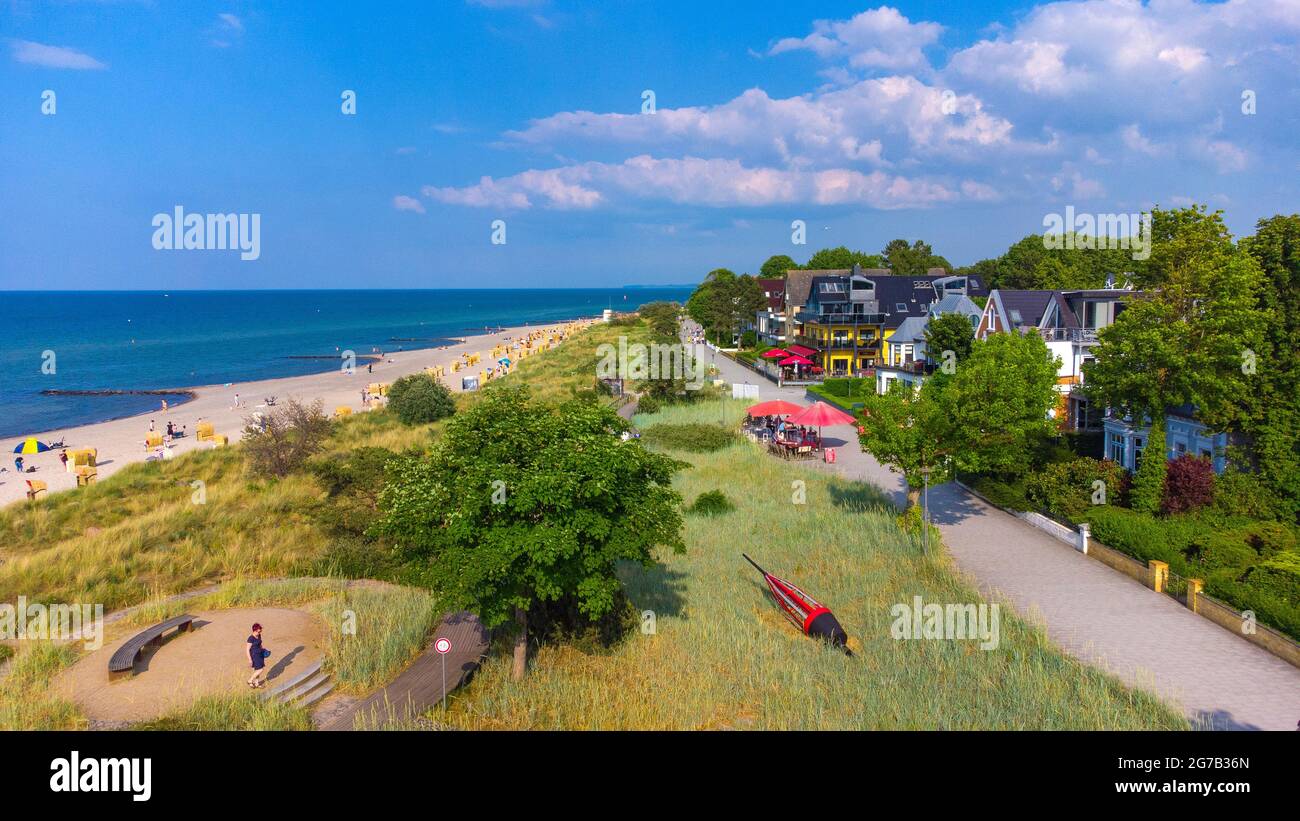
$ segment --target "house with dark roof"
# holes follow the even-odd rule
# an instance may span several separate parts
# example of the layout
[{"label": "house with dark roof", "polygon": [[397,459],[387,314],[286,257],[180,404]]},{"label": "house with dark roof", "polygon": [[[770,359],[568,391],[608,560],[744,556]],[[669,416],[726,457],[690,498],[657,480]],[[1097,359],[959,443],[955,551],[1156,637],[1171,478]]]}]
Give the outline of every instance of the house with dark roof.
[{"label": "house with dark roof", "polygon": [[[908,277],[856,268],[846,271],[811,271],[806,299],[796,315],[787,314],[787,321],[794,326],[793,342],[816,353],[811,357],[827,374],[840,376],[861,375],[884,362],[884,343],[910,318],[925,319],[934,304],[949,296],[983,296],[988,294],[979,278],[955,275]],[[791,297],[791,288],[787,281],[787,303]]]},{"label": "house with dark roof", "polygon": [[1098,332],[1114,322],[1134,292],[1126,287],[1069,291],[996,289],[991,292],[976,327],[976,339],[987,339],[990,334],[1003,332],[1036,333],[1043,338],[1051,354],[1059,361],[1057,384],[1060,400],[1050,414],[1068,429],[1099,429],[1105,417],[1104,410],[1092,408],[1083,389],[1083,366],[1094,359],[1093,351],[1098,341]]}]

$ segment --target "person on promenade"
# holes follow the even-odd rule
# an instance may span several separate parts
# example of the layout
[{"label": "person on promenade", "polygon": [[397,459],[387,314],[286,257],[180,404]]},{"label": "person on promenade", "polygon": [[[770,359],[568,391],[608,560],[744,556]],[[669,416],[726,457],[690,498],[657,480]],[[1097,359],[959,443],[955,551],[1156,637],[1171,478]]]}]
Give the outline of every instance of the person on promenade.
[{"label": "person on promenade", "polygon": [[266,673],[265,666],[265,659],[270,653],[262,647],[262,626],[256,622],[252,626],[252,633],[247,639],[249,660],[253,671],[247,682],[250,687],[255,689],[265,685],[263,677]]}]

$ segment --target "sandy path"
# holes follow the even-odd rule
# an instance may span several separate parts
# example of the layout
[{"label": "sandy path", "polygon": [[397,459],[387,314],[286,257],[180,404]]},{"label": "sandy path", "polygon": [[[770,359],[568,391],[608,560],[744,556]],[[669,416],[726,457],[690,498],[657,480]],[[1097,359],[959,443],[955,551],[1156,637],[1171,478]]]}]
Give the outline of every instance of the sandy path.
[{"label": "sandy path", "polygon": [[[196,398],[164,413],[156,411],[122,419],[42,434],[37,437],[46,442],[63,439],[68,449],[91,447],[98,449],[98,478],[103,480],[125,465],[143,461],[152,453],[143,446],[151,419],[160,432],[170,420],[179,429],[187,425],[188,435],[172,443],[175,456],[199,448],[212,447],[211,443],[197,441],[194,437],[199,420],[213,423],[216,433],[229,436],[232,443],[240,438],[245,416],[262,407],[263,398],[274,395],[280,401],[295,398],[305,401],[322,400],[326,414],[332,414],[335,406],[348,405],[356,412],[362,410],[361,391],[368,383],[387,382],[438,364],[448,367],[447,385],[459,392],[461,375],[476,375],[489,361],[492,348],[511,339],[518,339],[530,332],[562,328],[567,322],[507,328],[500,332],[470,337],[461,343],[449,347],[389,353],[367,373],[368,360],[359,359],[354,374],[344,374],[341,368],[323,373],[292,377],[194,388]],[[21,440],[16,438],[0,441],[2,464],[8,471],[0,474],[0,506],[25,498],[27,478],[47,482],[49,494],[75,487],[75,476],[62,468],[57,450],[23,457],[27,465],[37,467],[37,473],[19,475],[14,472],[12,450]],[[483,353],[483,363],[463,372],[450,373],[449,365],[465,354]],[[233,408],[236,393],[243,407]]]},{"label": "sandy path", "polygon": [[300,610],[267,607],[195,612],[194,631],[169,637],[161,647],[144,651],[137,663],[135,676],[109,684],[106,664],[114,651],[145,626],[128,629],[117,639],[83,658],[54,680],[54,691],[79,703],[92,722],[117,722],[149,720],[186,707],[204,695],[247,692],[246,680],[251,673],[246,652],[246,640],[253,622],[264,624],[263,642],[273,655],[269,658],[268,687],[293,676],[324,657],[325,627],[319,618]]}]

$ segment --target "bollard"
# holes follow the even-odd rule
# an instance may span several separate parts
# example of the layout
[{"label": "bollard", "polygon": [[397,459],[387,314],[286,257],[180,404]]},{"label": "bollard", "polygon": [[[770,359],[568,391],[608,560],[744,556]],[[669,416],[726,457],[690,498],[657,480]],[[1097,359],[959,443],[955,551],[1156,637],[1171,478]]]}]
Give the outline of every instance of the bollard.
[{"label": "bollard", "polygon": [[1203,581],[1199,579],[1187,579],[1187,606],[1193,613],[1198,612],[1198,601],[1199,595],[1203,587]]},{"label": "bollard", "polygon": [[1078,527],[1077,542],[1077,550],[1086,555],[1088,551],[1090,535],[1090,525],[1087,523],[1080,523]]},{"label": "bollard", "polygon": [[1168,564],[1164,562],[1151,559],[1148,563],[1151,573],[1151,579],[1152,589],[1156,592],[1164,592],[1168,576]]}]

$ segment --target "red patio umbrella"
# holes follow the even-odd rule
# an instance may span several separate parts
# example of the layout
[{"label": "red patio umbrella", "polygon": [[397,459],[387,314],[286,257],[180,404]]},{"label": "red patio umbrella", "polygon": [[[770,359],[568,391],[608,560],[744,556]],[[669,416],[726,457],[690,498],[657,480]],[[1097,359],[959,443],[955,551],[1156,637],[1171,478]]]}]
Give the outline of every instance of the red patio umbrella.
[{"label": "red patio umbrella", "polygon": [[792,355],[782,360],[778,364],[783,366],[792,365],[812,365],[813,361],[805,357],[797,355]]},{"label": "red patio umbrella", "polygon": [[817,401],[811,406],[790,417],[787,421],[788,424],[819,427],[842,424],[848,424],[856,422],[856,418],[821,401]]},{"label": "red patio umbrella", "polygon": [[771,415],[780,416],[796,413],[803,410],[802,406],[782,400],[771,400],[766,402],[762,402],[748,408],[748,412],[751,417],[758,417]]},{"label": "red patio umbrella", "polygon": [[789,355],[789,352],[778,348],[773,348],[761,354],[761,357],[766,358],[771,358],[784,357]]}]

